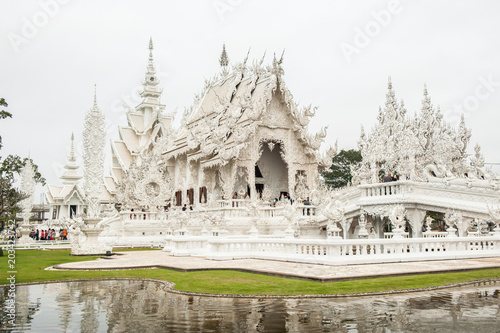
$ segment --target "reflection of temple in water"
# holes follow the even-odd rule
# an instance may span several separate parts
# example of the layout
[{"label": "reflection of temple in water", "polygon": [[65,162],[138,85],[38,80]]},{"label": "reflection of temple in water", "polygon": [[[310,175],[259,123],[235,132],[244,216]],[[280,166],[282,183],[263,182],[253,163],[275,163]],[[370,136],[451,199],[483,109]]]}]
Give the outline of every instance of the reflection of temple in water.
[{"label": "reflection of temple in water", "polygon": [[[463,289],[449,289],[440,291],[378,296],[335,298],[289,298],[277,299],[255,298],[203,297],[168,293],[161,282],[123,280],[116,281],[74,282],[18,287],[18,324],[24,329],[38,332],[59,330],[65,332],[77,331],[86,332],[137,332],[293,332],[333,331],[346,332],[353,330],[360,332],[417,332],[437,331],[471,332],[494,332],[500,323],[500,289],[494,284]],[[7,298],[4,291],[2,302]]]}]

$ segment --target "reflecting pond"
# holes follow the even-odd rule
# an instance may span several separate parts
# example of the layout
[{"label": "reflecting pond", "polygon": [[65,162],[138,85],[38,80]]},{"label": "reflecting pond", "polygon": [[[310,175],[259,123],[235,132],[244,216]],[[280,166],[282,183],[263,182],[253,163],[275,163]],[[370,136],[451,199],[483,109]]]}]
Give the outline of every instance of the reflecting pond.
[{"label": "reflecting pond", "polygon": [[[223,298],[180,295],[165,291],[164,284],[152,281],[120,280],[57,283],[25,286],[17,286],[16,328],[12,331],[27,332],[242,332],[475,332],[500,332],[500,283],[493,282],[465,287],[433,291],[390,295],[336,298]],[[0,318],[3,329],[9,331],[3,309],[7,295],[7,288],[2,288],[0,303],[2,307]]]}]

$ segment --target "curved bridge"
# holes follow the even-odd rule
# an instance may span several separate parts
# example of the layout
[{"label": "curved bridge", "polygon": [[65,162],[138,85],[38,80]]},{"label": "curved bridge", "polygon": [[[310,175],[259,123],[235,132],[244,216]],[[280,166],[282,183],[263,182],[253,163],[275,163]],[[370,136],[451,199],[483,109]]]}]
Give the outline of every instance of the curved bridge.
[{"label": "curved bridge", "polygon": [[482,180],[457,183],[442,180],[442,182],[431,182],[397,181],[393,182],[361,185],[344,190],[343,194],[346,201],[346,226],[348,230],[354,218],[366,212],[369,216],[382,218],[388,215],[389,210],[396,205],[404,206],[406,212],[405,216],[410,224],[413,232],[413,237],[422,237],[422,229],[427,212],[446,213],[450,211],[457,213],[468,226],[473,220],[491,220],[491,211],[500,204],[500,192],[496,183]]}]

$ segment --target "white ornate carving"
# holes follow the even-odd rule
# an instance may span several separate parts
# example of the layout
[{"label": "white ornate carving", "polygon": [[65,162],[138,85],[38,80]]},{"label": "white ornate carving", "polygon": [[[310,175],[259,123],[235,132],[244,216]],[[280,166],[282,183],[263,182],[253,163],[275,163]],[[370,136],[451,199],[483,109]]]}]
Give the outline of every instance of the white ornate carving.
[{"label": "white ornate carving", "polygon": [[409,118],[403,103],[396,100],[395,94],[389,78],[388,88],[385,107],[379,109],[378,122],[370,136],[366,136],[363,129],[358,143],[363,159],[362,163],[353,170],[355,183],[373,183],[380,182],[378,171],[382,169],[387,173],[397,174],[400,179],[439,181],[439,178],[462,178],[466,177],[495,179],[489,171],[483,171],[479,148],[476,148],[476,157],[472,159],[473,168],[468,167],[466,150],[472,133],[465,126],[464,117],[456,130],[445,123],[439,109],[434,108],[432,104],[426,88],[424,90],[424,95],[420,114],[413,118]]},{"label": "white ornate carving", "polygon": [[98,107],[95,96],[94,97],[94,104],[92,109],[86,114],[83,134],[84,154],[84,178],[85,182],[84,187],[85,195],[85,199],[87,203],[87,216],[94,218],[99,216],[100,212],[99,207],[100,195],[102,190],[104,170],[104,149],[106,134],[104,127],[104,116]]},{"label": "white ornate carving", "polygon": [[406,212],[404,207],[401,205],[396,205],[392,207],[388,213],[389,218],[391,222],[396,229],[404,229],[405,225],[406,222],[405,217]]},{"label": "white ornate carving", "polygon": [[[35,178],[34,180],[35,172],[33,166],[29,157],[25,165],[22,169],[20,174],[21,176],[21,185],[20,189],[22,193],[27,197],[21,201],[20,204],[22,210],[23,222],[23,227],[29,227],[30,220],[33,204],[33,196],[35,188]],[[28,237],[22,237],[25,238],[30,238]]]},{"label": "white ornate carving", "polygon": [[295,186],[294,188],[295,194],[298,198],[303,199],[304,199],[308,196],[309,190],[307,179],[307,175],[305,171],[303,170],[297,170],[296,176],[295,179]]},{"label": "white ornate carving", "polygon": [[458,227],[462,224],[462,220],[463,218],[461,214],[456,212],[456,211],[451,210],[447,210],[447,211],[445,215],[445,220],[447,225],[452,228],[460,228]]},{"label": "white ornate carving", "polygon": [[159,159],[153,155],[143,156],[141,165],[135,175],[139,174],[143,177],[138,178],[134,177],[134,173],[131,171],[131,177],[126,177],[122,184],[124,184],[122,187],[128,188],[133,190],[133,193],[126,193],[131,201],[135,199],[136,207],[143,207],[151,211],[155,211],[166,206],[172,195],[172,189],[170,179],[163,169],[159,166]]}]

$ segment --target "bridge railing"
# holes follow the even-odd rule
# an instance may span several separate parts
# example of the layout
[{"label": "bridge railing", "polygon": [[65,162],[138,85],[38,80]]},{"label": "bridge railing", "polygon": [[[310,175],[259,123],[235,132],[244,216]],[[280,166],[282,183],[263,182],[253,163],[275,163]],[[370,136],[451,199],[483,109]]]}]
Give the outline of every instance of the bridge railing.
[{"label": "bridge railing", "polygon": [[423,237],[426,238],[444,238],[448,237],[449,233],[445,231],[432,231],[428,232],[423,232]]},{"label": "bridge railing", "polygon": [[375,197],[395,195],[402,194],[405,184],[401,182],[394,182],[381,183],[371,184],[366,184],[358,186],[362,189],[362,195],[366,197]]},{"label": "bridge railing", "polygon": [[253,239],[249,238],[231,239],[209,239],[210,249],[208,257],[216,259],[218,255],[226,257],[233,255],[240,258],[269,258],[293,260],[297,260],[315,257],[327,260],[341,257],[354,256],[377,256],[396,255],[402,258],[421,257],[446,254],[451,256],[459,251],[463,256],[464,251],[469,253],[490,252],[496,255],[500,255],[500,237],[465,237],[449,239],[445,238],[436,238],[385,239],[322,240],[316,239]]},{"label": "bridge railing", "polygon": [[[394,237],[394,233],[390,232],[384,232],[384,239],[390,239]],[[409,238],[409,232],[403,232],[402,231],[401,236],[404,238]]]}]

